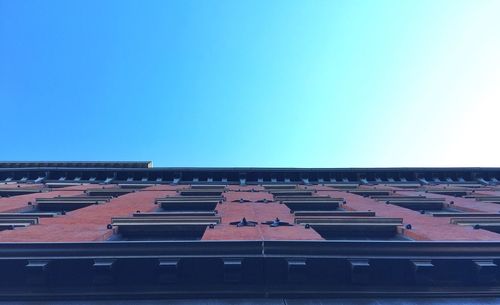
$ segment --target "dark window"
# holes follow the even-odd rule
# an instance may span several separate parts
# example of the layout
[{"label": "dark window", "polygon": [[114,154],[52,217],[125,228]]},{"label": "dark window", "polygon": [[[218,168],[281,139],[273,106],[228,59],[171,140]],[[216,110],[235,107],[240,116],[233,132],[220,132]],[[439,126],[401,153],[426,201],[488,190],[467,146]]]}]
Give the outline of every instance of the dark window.
[{"label": "dark window", "polygon": [[109,240],[139,240],[143,241],[150,240],[200,240],[208,227],[212,227],[220,223],[220,217],[214,216],[166,216],[162,214],[156,214],[152,213],[147,216],[143,215],[141,216],[113,218],[111,222],[116,234]]},{"label": "dark window", "polygon": [[338,210],[340,205],[343,201],[343,198],[320,197],[306,197],[308,198],[299,197],[293,198],[294,197],[282,198],[279,203],[285,204],[292,212],[299,211],[331,211]]},{"label": "dark window", "polygon": [[441,195],[445,195],[457,197],[462,197],[468,195],[470,192],[470,190],[452,189],[445,189],[441,190],[428,190],[429,193],[437,194]]},{"label": "dark window", "polygon": [[141,213],[143,212],[134,213],[133,216],[136,217],[164,217],[162,216],[172,217],[176,216],[183,217],[192,217],[205,216],[203,217],[210,216],[215,216],[217,215],[216,211],[181,211],[179,212],[149,212]]},{"label": "dark window", "polygon": [[430,214],[435,217],[453,217],[457,216],[461,218],[468,217],[500,217],[500,213],[496,214],[497,213],[491,213],[471,212],[450,212],[446,211],[444,212],[438,211],[440,212],[431,212]]},{"label": "dark window", "polygon": [[350,190],[346,192],[350,193],[366,197],[373,196],[387,196],[394,192],[391,190],[365,190],[358,189],[356,190]]},{"label": "dark window", "polygon": [[443,211],[458,212],[460,211],[449,207],[446,203],[444,198],[427,198],[423,196],[372,196],[372,198],[380,202],[384,202],[387,204],[395,205],[400,207],[418,211],[430,212],[437,211]]},{"label": "dark window", "polygon": [[266,190],[269,192],[277,199],[280,199],[280,197],[301,196],[312,196],[312,195],[314,191],[310,190],[301,189],[287,190],[276,189]]},{"label": "dark window", "polygon": [[463,196],[467,198],[472,198],[478,201],[485,202],[500,204],[500,196],[479,195],[478,195],[470,195],[466,196]]},{"label": "dark window", "polygon": [[358,183],[335,183],[331,184],[324,184],[335,189],[346,189],[344,190],[351,189],[357,189],[359,185]]},{"label": "dark window", "polygon": [[411,240],[401,234],[398,227],[402,226],[402,218],[366,217],[296,217],[295,222],[313,229],[324,238],[328,240]]},{"label": "dark window", "polygon": [[261,185],[263,186],[265,190],[288,190],[297,189],[297,185],[293,184],[273,184],[269,185]]},{"label": "dark window", "polygon": [[204,190],[208,189],[224,191],[226,187],[226,185],[205,184],[204,184],[199,184],[201,185],[191,185],[191,189],[195,189],[198,190],[202,189]]},{"label": "dark window", "polygon": [[27,215],[25,215],[21,213],[12,213],[4,214],[0,213],[0,231],[7,230],[11,230],[20,227],[26,227],[30,225],[34,225],[39,223],[39,220],[37,216]]},{"label": "dark window", "polygon": [[119,187],[123,189],[143,189],[154,185],[155,184],[141,183],[126,183],[122,184],[118,184]]},{"label": "dark window", "polygon": [[322,217],[331,216],[341,216],[345,217],[349,216],[366,217],[375,216],[375,212],[371,211],[349,211],[339,210],[337,211],[296,211],[294,212],[294,216],[299,217],[314,217],[318,216]]},{"label": "dark window", "polygon": [[476,229],[482,229],[490,231],[496,233],[500,233],[500,218],[496,217],[458,217],[450,219],[450,223],[458,225],[467,226],[472,226]]},{"label": "dark window", "polygon": [[102,189],[97,189],[87,190],[86,193],[90,196],[107,196],[116,197],[131,193],[135,191],[135,189],[112,188],[104,188]]},{"label": "dark window", "polygon": [[199,197],[208,196],[222,196],[222,193],[225,191],[221,189],[191,189],[189,190],[184,190],[179,192],[181,196],[201,196]]},{"label": "dark window", "polygon": [[176,212],[189,211],[214,211],[218,203],[224,199],[220,196],[176,196],[172,197],[159,198],[155,202],[161,206],[161,210],[166,211]]},{"label": "dark window", "polygon": [[39,212],[50,212],[59,213],[71,211],[97,204],[101,204],[107,202],[113,198],[108,196],[75,196],[73,197],[65,197],[43,198],[38,198],[35,200],[35,204],[32,209],[28,209],[22,212],[28,213]]},{"label": "dark window", "polygon": [[42,190],[38,189],[18,188],[14,188],[10,189],[0,189],[0,197],[9,197],[21,195],[33,194],[42,192]]}]

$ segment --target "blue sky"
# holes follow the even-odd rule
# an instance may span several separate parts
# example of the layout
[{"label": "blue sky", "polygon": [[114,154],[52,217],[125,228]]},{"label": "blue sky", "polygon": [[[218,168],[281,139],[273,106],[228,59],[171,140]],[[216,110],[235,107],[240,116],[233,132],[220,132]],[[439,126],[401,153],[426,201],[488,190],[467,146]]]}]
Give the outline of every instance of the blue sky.
[{"label": "blue sky", "polygon": [[355,1],[201,1],[96,1],[30,1],[0,0],[0,127],[2,131],[0,160],[153,160],[156,166],[258,166],[303,167],[448,166],[500,166],[499,122],[500,100],[500,1],[473,0]]}]

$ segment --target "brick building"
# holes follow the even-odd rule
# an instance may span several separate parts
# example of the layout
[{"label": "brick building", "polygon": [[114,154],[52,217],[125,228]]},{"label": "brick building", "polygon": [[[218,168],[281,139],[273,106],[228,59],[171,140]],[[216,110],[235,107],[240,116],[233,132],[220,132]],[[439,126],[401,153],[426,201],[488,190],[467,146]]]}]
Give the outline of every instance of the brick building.
[{"label": "brick building", "polygon": [[[500,291],[498,268],[500,261],[500,168],[407,168],[341,169],[225,168],[154,168],[147,162],[0,162],[0,299],[8,303],[20,299],[134,299],[213,297],[256,298],[265,304],[304,304],[296,297],[314,298],[323,297],[333,302],[339,298],[365,297],[381,304],[389,298],[409,298],[432,297],[496,297]],[[486,299],[467,299],[468,305]]]}]

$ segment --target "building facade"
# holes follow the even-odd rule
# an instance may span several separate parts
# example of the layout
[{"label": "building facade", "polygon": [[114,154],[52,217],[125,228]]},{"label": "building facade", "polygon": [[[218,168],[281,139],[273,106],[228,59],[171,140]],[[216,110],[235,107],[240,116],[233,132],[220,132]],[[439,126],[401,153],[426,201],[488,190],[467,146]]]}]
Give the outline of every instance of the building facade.
[{"label": "building facade", "polygon": [[0,164],[0,281],[0,300],[22,299],[135,298],[247,297],[264,298],[358,297],[377,298],[402,297],[495,297],[499,294],[500,233],[500,168],[403,168],[327,169],[239,168],[155,168],[148,162],[5,162]]}]

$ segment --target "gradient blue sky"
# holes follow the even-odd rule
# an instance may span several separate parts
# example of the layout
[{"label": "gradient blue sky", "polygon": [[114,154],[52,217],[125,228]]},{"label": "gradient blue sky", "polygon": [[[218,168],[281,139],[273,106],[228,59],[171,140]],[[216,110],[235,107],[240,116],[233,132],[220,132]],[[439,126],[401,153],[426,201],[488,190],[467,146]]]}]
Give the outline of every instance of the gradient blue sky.
[{"label": "gradient blue sky", "polygon": [[500,1],[469,0],[357,1],[256,1],[186,1],[104,1],[0,0],[0,160],[153,160],[155,166],[261,166],[306,167],[441,166],[500,166],[499,122],[500,108]]}]

